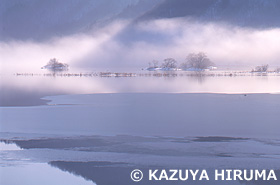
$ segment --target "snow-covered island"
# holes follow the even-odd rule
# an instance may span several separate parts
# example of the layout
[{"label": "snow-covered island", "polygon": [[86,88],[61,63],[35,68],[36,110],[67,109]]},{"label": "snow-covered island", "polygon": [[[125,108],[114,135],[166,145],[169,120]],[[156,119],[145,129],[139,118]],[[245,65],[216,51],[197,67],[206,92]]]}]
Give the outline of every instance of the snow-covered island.
[{"label": "snow-covered island", "polygon": [[158,61],[154,60],[150,63],[149,62],[149,67],[145,70],[152,71],[205,71],[216,70],[217,68],[215,64],[209,59],[205,53],[201,52],[199,53],[192,53],[187,56],[186,61],[182,63],[178,66],[176,60],[172,58],[168,58],[164,59],[162,64],[160,66]]}]

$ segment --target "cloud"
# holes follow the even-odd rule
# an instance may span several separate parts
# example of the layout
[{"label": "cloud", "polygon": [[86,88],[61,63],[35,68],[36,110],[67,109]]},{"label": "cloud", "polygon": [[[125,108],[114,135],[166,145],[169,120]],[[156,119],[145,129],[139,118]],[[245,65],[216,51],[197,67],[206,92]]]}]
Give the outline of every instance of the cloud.
[{"label": "cloud", "polygon": [[[125,29],[119,34],[101,45],[98,52],[92,52],[87,58],[98,59],[99,63],[106,66],[137,67],[145,67],[149,61],[155,59],[162,60],[165,58],[172,57],[182,63],[189,53],[202,51],[207,53],[210,58],[218,65],[234,64],[239,65],[246,65],[253,66],[263,64],[280,65],[279,60],[280,46],[279,48],[280,38],[280,29],[273,29],[259,30],[246,28],[236,27],[228,25],[216,23],[200,23],[189,20],[177,19],[163,19],[144,22],[138,24],[134,24],[132,28]],[[93,66],[98,64],[94,63]]]},{"label": "cloud", "polygon": [[279,55],[280,51],[280,29],[267,29],[261,30],[237,27],[227,25],[218,23],[202,23],[191,20],[179,19],[162,19],[145,22],[130,24],[129,20],[123,21],[117,21],[91,34],[78,34],[61,38],[54,38],[50,41],[41,43],[30,41],[25,42],[13,41],[0,43],[0,51],[2,68],[17,70],[33,70],[38,69],[48,62],[50,58],[56,57],[62,62],[67,63],[74,67],[85,68],[90,71],[99,68],[106,68],[113,70],[116,68],[139,68],[146,67],[149,62],[154,59],[161,60],[168,57],[172,57],[182,63],[189,53],[203,51],[218,65],[232,64],[247,65],[253,66],[263,64],[280,65]]},{"label": "cloud", "polygon": [[[61,62],[70,64],[70,66],[79,67],[84,65],[85,61],[82,61],[84,57],[93,52],[93,53],[98,52],[103,44],[112,38],[114,34],[118,31],[120,25],[124,26],[126,22],[117,22],[110,25],[110,27],[101,28],[98,32],[90,34],[77,34],[70,36],[53,38],[50,40],[45,42],[25,41],[19,41],[15,40],[7,42],[0,42],[1,68],[15,72],[31,72],[38,71],[52,58],[58,58]],[[92,61],[90,59],[88,62]]]}]

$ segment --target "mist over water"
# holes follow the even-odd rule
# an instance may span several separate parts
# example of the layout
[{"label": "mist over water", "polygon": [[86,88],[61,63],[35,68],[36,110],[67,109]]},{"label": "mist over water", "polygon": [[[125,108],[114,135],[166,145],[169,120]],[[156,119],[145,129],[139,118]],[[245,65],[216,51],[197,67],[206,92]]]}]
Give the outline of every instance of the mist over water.
[{"label": "mist over water", "polygon": [[[20,22],[20,28],[25,26],[35,34],[34,38],[18,29],[13,29],[10,35],[15,39],[5,38],[0,40],[0,159],[0,173],[4,178],[0,177],[0,184],[28,184],[32,182],[36,184],[132,184],[129,173],[135,168],[167,167],[220,168],[279,168],[279,162],[279,106],[279,74],[274,73],[260,74],[252,74],[247,72],[259,65],[269,64],[269,71],[275,70],[280,64],[280,28],[252,28],[236,26],[223,22],[197,21],[201,19],[182,18],[156,19],[135,18],[158,3],[145,1],[141,10],[130,17],[128,12],[119,15],[128,4],[128,10],[137,9],[139,0],[117,2],[109,0],[101,2],[98,6],[92,6],[96,1],[84,1],[79,15],[72,16],[71,10],[77,10],[78,0],[68,4],[62,1],[51,1],[40,7],[43,11],[48,6],[55,6],[55,12],[64,16],[54,21],[48,16],[49,12],[40,19],[35,18],[28,22]],[[152,60],[157,60],[161,63],[165,58],[174,58],[180,65],[189,53],[204,52],[218,67],[218,71],[214,71],[191,75],[183,71],[151,72],[144,70]],[[70,71],[54,74],[42,68],[52,58],[57,58],[60,62],[69,64]],[[108,77],[79,75],[73,76],[63,74],[101,74],[98,72],[109,72],[136,73],[134,77]],[[218,75],[233,71],[247,71],[246,75]],[[234,181],[230,184],[259,184],[263,181],[242,182]],[[28,9],[20,6],[27,18],[32,17]],[[40,20],[50,25],[42,25],[35,30],[31,27],[41,24]],[[11,29],[14,22],[7,22],[6,26]],[[5,4],[13,7],[15,0]],[[36,13],[41,11],[29,7],[32,3],[27,6]],[[61,30],[55,30],[55,24],[60,25]],[[4,11],[5,6],[0,6],[0,13]],[[15,21],[19,14],[14,10]],[[190,182],[190,184],[208,184],[197,182]],[[63,11],[56,4],[67,8]],[[157,72],[167,76],[156,76]],[[155,184],[144,180],[142,183]],[[120,4],[116,10],[114,4]],[[222,185],[229,182],[217,182]],[[275,182],[264,182],[269,185]],[[83,27],[89,27],[85,32]],[[1,33],[8,33],[5,29]],[[109,2],[112,6],[106,7]]]},{"label": "mist over water", "polygon": [[214,63],[219,66],[230,65],[239,65],[244,67],[249,70],[257,65],[265,64],[269,64],[273,67],[280,65],[279,60],[280,44],[280,30],[276,28],[274,29],[262,29],[244,28],[218,23],[204,23],[183,19],[175,18],[173,19],[163,19],[147,21],[133,22],[130,20],[119,20],[100,28],[96,31],[88,34],[76,34],[71,36],[59,37],[53,38],[47,41],[2,41],[0,43],[1,67],[1,73],[9,71],[13,72],[39,72],[41,67],[45,65],[50,58],[58,58],[61,62],[69,64],[73,68],[86,68],[86,70],[91,71],[99,68],[113,70],[119,68],[136,68],[140,69],[146,67],[150,61],[155,59],[161,61],[166,58],[171,57],[175,58],[179,63],[184,62],[185,58],[189,53],[204,51]]},{"label": "mist over water", "polygon": [[[279,76],[256,76],[252,75],[244,76],[237,76],[233,77],[227,76],[188,76],[166,77],[155,77],[151,76],[145,77],[122,77],[118,78],[114,77],[100,77],[96,76],[88,77],[77,77],[49,76],[28,76],[2,75],[0,87],[1,88],[0,101],[0,106],[18,106],[39,105],[48,103],[47,99],[42,101],[42,97],[65,94],[85,94],[108,93],[222,93],[231,94],[262,93],[280,93],[279,80]],[[140,71],[139,73],[155,74],[152,72]],[[181,72],[183,76],[185,73]]]},{"label": "mist over water", "polygon": [[25,105],[25,102],[34,102],[27,104],[37,105],[45,102],[37,99],[45,96],[61,94],[121,93],[131,92],[168,93],[190,93],[194,92],[211,93],[275,93],[279,92],[277,77],[270,76],[236,77],[209,77],[157,78],[144,78],[110,79],[93,77],[93,78],[27,76],[12,76],[17,73],[32,73],[41,75],[49,72],[40,68],[52,58],[56,57],[60,62],[69,64],[70,70],[66,73],[117,72],[125,72],[148,73],[140,70],[148,67],[148,63],[155,59],[161,61],[166,58],[173,57],[180,63],[184,62],[186,56],[193,52],[205,52],[213,62],[217,65],[219,70],[230,70],[248,71],[258,65],[269,64],[272,71],[279,65],[280,41],[280,29],[262,29],[244,28],[218,23],[203,23],[188,19],[172,18],[174,19],[162,19],[146,21],[120,20],[113,22],[90,33],[76,34],[70,36],[58,37],[43,41],[28,40],[24,41],[15,40],[1,41],[0,46],[1,63],[0,67],[1,79],[1,103],[13,101]]}]

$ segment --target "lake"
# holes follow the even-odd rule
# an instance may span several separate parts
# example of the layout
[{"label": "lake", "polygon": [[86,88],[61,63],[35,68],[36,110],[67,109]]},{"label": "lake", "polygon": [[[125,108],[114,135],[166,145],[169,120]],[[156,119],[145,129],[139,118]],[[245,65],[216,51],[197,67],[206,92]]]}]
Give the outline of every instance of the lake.
[{"label": "lake", "polygon": [[[279,84],[280,76],[274,75],[266,75],[214,76],[194,75],[162,76],[112,77],[88,76],[74,77],[34,75],[26,75],[20,76],[9,74],[1,74],[0,136],[1,174],[0,183],[6,185],[19,183],[24,185],[37,184],[96,184],[100,185],[115,184],[136,184],[130,178],[130,174],[133,169],[141,169],[144,173],[144,177],[140,184],[186,184],[186,182],[152,181],[147,180],[148,169],[207,169],[212,177],[214,169],[274,169],[279,175],[280,143],[279,131],[280,109],[280,88]],[[280,181],[215,181],[188,181],[189,184],[269,184],[278,184]]]}]

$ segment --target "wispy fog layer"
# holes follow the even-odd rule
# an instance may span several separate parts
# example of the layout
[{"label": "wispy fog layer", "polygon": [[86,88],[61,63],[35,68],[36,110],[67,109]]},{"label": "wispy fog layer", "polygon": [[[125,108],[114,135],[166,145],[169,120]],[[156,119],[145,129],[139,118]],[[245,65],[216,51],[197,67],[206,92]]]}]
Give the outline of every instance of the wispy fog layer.
[{"label": "wispy fog layer", "polygon": [[98,52],[99,48],[109,41],[115,33],[119,31],[119,26],[124,26],[124,23],[117,23],[109,26],[111,27],[109,28],[102,29],[97,33],[90,35],[78,34],[66,37],[54,38],[46,42],[42,42],[26,41],[28,42],[18,41],[14,40],[14,41],[0,43],[0,48],[1,62],[3,69],[7,70],[11,70],[14,72],[31,72],[40,70],[40,68],[48,62],[50,58],[58,58],[61,62],[70,64],[70,66],[83,66],[85,62],[83,58],[92,52]]},{"label": "wispy fog layer", "polygon": [[78,34],[66,37],[54,38],[46,42],[41,42],[27,41],[29,42],[17,41],[1,42],[0,45],[1,66],[5,71],[10,70],[14,72],[27,72],[39,70],[42,66],[46,64],[50,58],[57,57],[62,63],[67,63],[74,68],[87,68],[88,71],[98,68],[105,68],[111,70],[115,68],[141,68],[146,67],[151,60],[156,59],[160,61],[168,57],[173,57],[179,62],[183,62],[185,58],[189,53],[202,51],[207,53],[211,60],[218,65],[247,65],[251,67],[262,64],[280,65],[280,29],[258,30],[235,27],[221,24],[207,23],[200,23],[189,20],[173,19],[163,19],[153,21],[134,23],[127,21],[118,21],[105,27],[90,35]]}]

